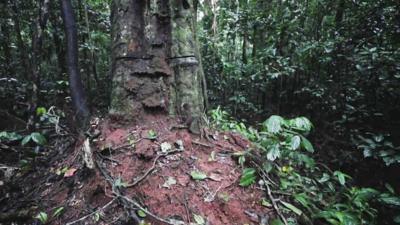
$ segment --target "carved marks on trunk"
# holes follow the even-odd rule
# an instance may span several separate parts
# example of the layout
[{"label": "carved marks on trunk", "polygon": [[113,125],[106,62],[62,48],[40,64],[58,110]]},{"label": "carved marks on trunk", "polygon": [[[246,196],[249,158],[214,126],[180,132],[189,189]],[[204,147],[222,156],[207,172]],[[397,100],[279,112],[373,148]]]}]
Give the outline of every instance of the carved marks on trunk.
[{"label": "carved marks on trunk", "polygon": [[180,115],[183,110],[182,105],[190,106],[190,113],[195,117],[199,117],[203,110],[202,98],[198,73],[198,67],[199,63],[196,57],[196,50],[194,41],[190,0],[114,0],[112,12],[113,68],[113,86],[112,101],[110,113],[124,116],[140,118],[146,112],[164,112],[173,115]]},{"label": "carved marks on trunk", "polygon": [[170,37],[170,25],[169,6],[168,1],[162,0],[114,0],[112,20],[113,24],[112,37],[113,35],[114,84],[111,114],[112,112],[133,116],[141,116],[147,111],[162,111],[167,112],[169,86],[168,81],[169,77],[173,75],[173,71],[168,62],[168,58],[171,40]]}]

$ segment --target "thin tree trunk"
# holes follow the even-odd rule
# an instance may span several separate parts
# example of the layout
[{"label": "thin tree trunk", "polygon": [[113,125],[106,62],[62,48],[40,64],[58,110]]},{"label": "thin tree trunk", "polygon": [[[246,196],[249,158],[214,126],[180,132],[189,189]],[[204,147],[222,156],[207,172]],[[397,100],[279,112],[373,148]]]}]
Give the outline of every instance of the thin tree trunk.
[{"label": "thin tree trunk", "polygon": [[202,89],[203,95],[205,112],[209,109],[209,104],[207,90],[207,84],[205,75],[202,62],[201,55],[199,47],[199,43],[197,33],[197,25],[198,7],[199,1],[197,0],[193,0],[193,15],[194,13],[193,20],[193,38],[195,42],[196,52],[196,58],[198,59],[199,63],[199,74],[201,78],[202,84]]},{"label": "thin tree trunk", "polygon": [[[41,61],[43,41],[44,30],[47,24],[49,11],[49,4],[50,0],[44,0],[39,2],[39,11],[38,16],[36,20],[35,26],[35,31],[32,40],[32,89],[31,110],[33,111],[33,115],[31,115],[30,123],[34,123],[36,114],[35,111],[38,106],[40,99],[40,90],[41,78],[40,74],[41,70]],[[32,125],[34,124],[29,124]]]},{"label": "thin tree trunk", "polygon": [[30,79],[30,75],[31,67],[29,60],[29,56],[27,52],[27,48],[22,38],[20,23],[20,19],[19,21],[20,16],[18,8],[17,1],[12,1],[12,5],[11,6],[13,10],[13,17],[14,25],[17,41],[17,45],[20,56],[22,63],[25,79],[29,80]]},{"label": "thin tree trunk", "polygon": [[84,4],[84,9],[85,23],[87,35],[87,41],[91,47],[89,53],[90,51],[90,57],[91,67],[93,75],[93,77],[96,83],[97,87],[99,87],[99,81],[97,73],[96,62],[96,60],[94,52],[92,46],[93,48],[93,45],[91,37],[89,20],[88,13],[88,9],[86,1]]},{"label": "thin tree trunk", "polygon": [[71,92],[72,101],[76,111],[76,115],[80,118],[84,119],[81,125],[85,125],[89,116],[89,110],[87,106],[86,97],[83,86],[79,70],[78,63],[78,48],[77,29],[75,20],[75,16],[73,10],[72,5],[70,0],[60,0],[61,2],[62,17],[64,22],[65,31],[65,35],[67,40],[67,67],[69,75],[70,92]]},{"label": "thin tree trunk", "polygon": [[[7,77],[15,75],[14,74],[14,69],[12,65],[12,58],[11,49],[9,44],[11,41],[10,36],[10,32],[9,27],[7,21],[2,21],[0,28],[1,29],[2,41],[2,47],[4,55],[4,69],[5,69],[4,73]],[[3,10],[2,11],[3,15],[8,19],[8,16],[5,4],[1,4],[0,6]]]}]

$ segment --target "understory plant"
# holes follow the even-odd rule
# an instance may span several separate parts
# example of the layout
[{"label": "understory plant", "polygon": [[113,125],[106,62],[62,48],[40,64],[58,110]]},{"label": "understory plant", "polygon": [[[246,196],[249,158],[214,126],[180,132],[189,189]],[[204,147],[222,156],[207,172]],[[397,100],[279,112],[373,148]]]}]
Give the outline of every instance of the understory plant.
[{"label": "understory plant", "polygon": [[[266,199],[261,199],[261,204],[268,207],[275,206],[274,208],[281,216],[273,221],[273,224],[330,224],[334,225],[385,224],[377,220],[380,210],[390,209],[399,212],[400,200],[391,186],[387,184],[387,190],[381,191],[371,188],[357,187],[352,184],[352,177],[340,171],[333,171],[313,157],[314,148],[310,141],[306,138],[313,128],[312,124],[306,117],[300,117],[288,119],[275,115],[271,116],[256,129],[247,126],[230,118],[228,114],[219,107],[211,112],[212,123],[217,128],[226,131],[238,132],[252,141],[253,146],[244,152],[236,154],[239,162],[243,167],[242,177],[240,181],[240,186],[259,185],[267,191],[269,195]],[[388,224],[399,223],[399,217],[389,218]]]}]

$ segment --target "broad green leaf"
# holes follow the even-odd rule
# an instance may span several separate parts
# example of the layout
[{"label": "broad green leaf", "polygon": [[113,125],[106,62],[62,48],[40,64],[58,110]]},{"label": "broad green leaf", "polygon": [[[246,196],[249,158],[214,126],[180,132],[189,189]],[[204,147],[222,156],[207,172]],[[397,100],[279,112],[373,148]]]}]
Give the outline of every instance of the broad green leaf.
[{"label": "broad green leaf", "polygon": [[293,212],[299,216],[302,214],[302,211],[293,205],[287,202],[281,201],[281,202],[285,207],[289,209]]},{"label": "broad green leaf", "polygon": [[197,180],[203,180],[207,178],[207,175],[204,173],[200,171],[192,171],[191,174],[192,179]]},{"label": "broad green leaf", "polygon": [[296,118],[289,120],[289,126],[295,129],[303,131],[308,132],[310,131],[312,127],[312,122],[311,124],[310,120],[305,117],[299,117],[297,118]]},{"label": "broad green leaf", "polygon": [[27,144],[31,139],[31,135],[28,135],[24,137],[21,142],[21,146],[22,144],[23,146]]},{"label": "broad green leaf", "polygon": [[31,133],[31,135],[30,135],[33,141],[39,145],[45,145],[46,143],[46,138],[41,134],[37,132],[33,132],[35,133]]},{"label": "broad green leaf", "polygon": [[256,179],[256,170],[252,168],[245,168],[242,173],[242,174],[239,185],[245,187],[250,185],[254,183]]},{"label": "broad green leaf", "polygon": [[282,126],[284,123],[284,119],[282,117],[275,115],[273,115],[263,123],[264,129],[265,127],[267,131],[274,134],[278,133],[282,130]]},{"label": "broad green leaf", "polygon": [[315,152],[314,151],[314,150],[313,146],[309,140],[302,136],[301,139],[302,140],[301,143],[302,147],[307,151],[311,153]]},{"label": "broad green leaf", "polygon": [[291,150],[295,150],[299,148],[301,143],[301,139],[300,136],[296,135],[297,136],[293,136],[291,139],[290,146]]}]

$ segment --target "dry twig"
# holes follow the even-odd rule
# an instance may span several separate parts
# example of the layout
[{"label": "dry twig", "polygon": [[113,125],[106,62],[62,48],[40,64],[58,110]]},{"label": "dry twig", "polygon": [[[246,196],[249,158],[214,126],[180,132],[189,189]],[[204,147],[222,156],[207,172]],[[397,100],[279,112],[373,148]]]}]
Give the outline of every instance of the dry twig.
[{"label": "dry twig", "polygon": [[183,150],[173,150],[159,155],[158,155],[153,162],[152,167],[147,170],[144,175],[136,179],[134,179],[134,182],[126,185],[126,187],[133,187],[143,180],[155,169],[157,161],[162,157],[178,152],[180,152]]},{"label": "dry twig", "polygon": [[96,213],[100,212],[100,211],[105,209],[113,203],[116,199],[115,197],[114,199],[113,199],[105,205],[99,209],[96,210],[91,213],[87,214],[87,215],[80,218],[74,221],[67,223],[65,224],[67,225],[71,225],[79,222],[84,220],[89,217],[95,214]]}]

